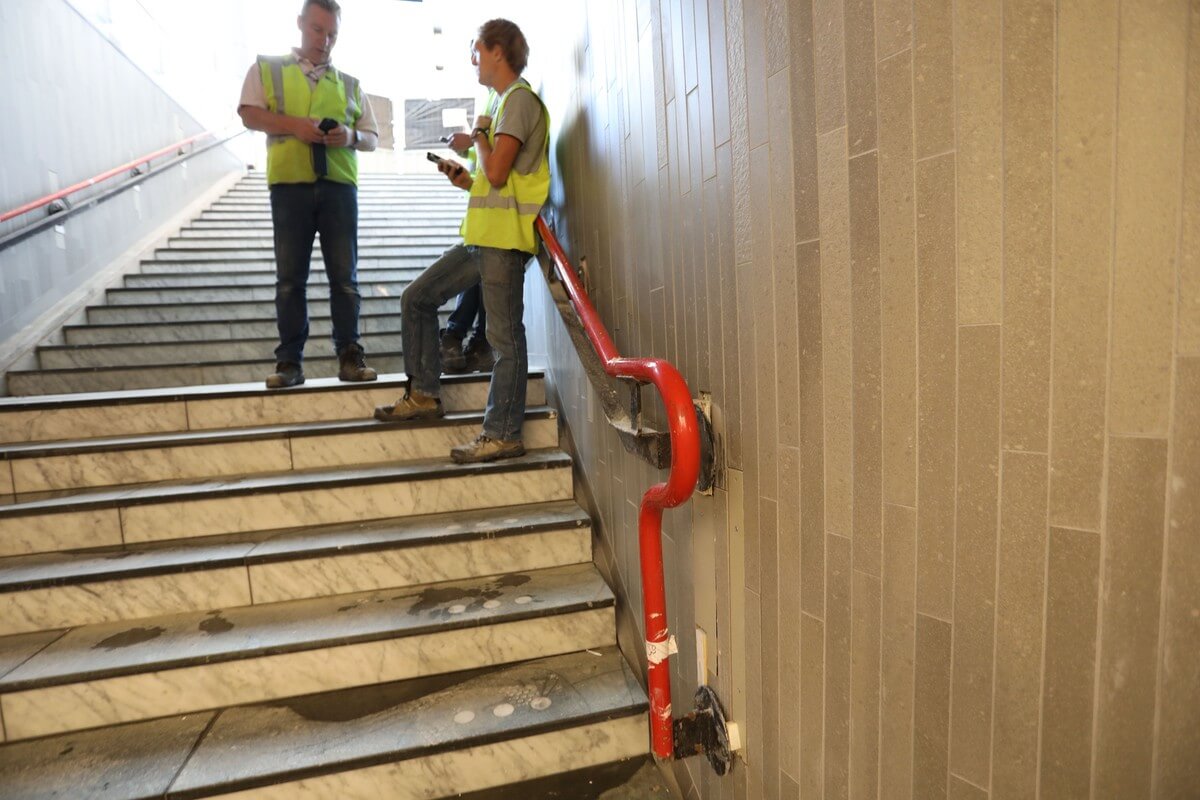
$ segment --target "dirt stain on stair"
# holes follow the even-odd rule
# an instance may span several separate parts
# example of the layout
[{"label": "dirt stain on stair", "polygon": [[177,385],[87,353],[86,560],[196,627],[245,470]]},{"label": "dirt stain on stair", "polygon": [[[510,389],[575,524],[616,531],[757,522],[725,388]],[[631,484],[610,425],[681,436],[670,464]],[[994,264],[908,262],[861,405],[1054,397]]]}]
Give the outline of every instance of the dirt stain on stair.
[{"label": "dirt stain on stair", "polygon": [[164,628],[156,626],[149,628],[138,627],[130,629],[106,638],[92,646],[92,650],[104,649],[109,651],[141,644],[154,640],[165,632]]},{"label": "dirt stain on stair", "polygon": [[420,592],[418,600],[411,609],[412,614],[435,610],[440,610],[456,601],[469,601],[472,608],[489,600],[498,598],[504,595],[505,589],[518,587],[528,583],[531,579],[529,575],[513,574],[499,577],[483,585],[471,587],[428,588]]},{"label": "dirt stain on stair", "polygon": [[210,612],[208,617],[202,621],[198,625],[199,630],[209,635],[215,635],[225,633],[234,629],[235,625],[223,617],[220,611]]}]

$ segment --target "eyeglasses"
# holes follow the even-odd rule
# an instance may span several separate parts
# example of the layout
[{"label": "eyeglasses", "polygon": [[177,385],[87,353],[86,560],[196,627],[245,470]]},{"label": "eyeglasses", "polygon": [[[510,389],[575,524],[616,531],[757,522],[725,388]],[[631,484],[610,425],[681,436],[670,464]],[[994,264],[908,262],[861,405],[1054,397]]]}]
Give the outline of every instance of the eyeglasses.
[{"label": "eyeglasses", "polygon": [[477,66],[479,63],[478,59],[479,57],[479,52],[476,47],[477,41],[473,39],[470,44],[470,61],[473,66]]}]

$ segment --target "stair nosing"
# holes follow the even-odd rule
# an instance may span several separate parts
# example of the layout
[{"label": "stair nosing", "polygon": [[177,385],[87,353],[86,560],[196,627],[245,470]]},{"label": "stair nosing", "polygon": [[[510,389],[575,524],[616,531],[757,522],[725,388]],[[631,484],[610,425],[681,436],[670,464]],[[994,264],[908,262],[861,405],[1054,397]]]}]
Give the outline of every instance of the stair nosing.
[{"label": "stair nosing", "polygon": [[528,451],[524,456],[480,464],[456,464],[443,458],[417,460],[396,465],[264,473],[237,480],[212,480],[157,484],[123,491],[109,487],[55,498],[0,506],[0,519],[52,514],[248,496],[270,492],[281,495],[312,490],[444,479],[480,474],[501,474],[526,471],[546,471],[571,465],[570,456],[555,447]]},{"label": "stair nosing", "polygon": [[[453,427],[481,422],[484,412],[480,410],[445,412],[443,417],[399,422],[382,422],[371,419],[331,420],[238,428],[200,429],[167,433],[136,434],[127,436],[14,444],[0,444],[0,462],[28,458],[53,457],[101,452],[119,452],[173,446],[200,446],[252,441],[265,441],[287,438],[304,438],[335,434],[403,429],[408,430]],[[527,406],[525,420],[545,420],[553,418],[554,411],[549,405]]]},{"label": "stair nosing", "polygon": [[[148,388],[8,397],[0,397],[0,412],[150,403],[193,401],[287,394],[291,395],[333,391],[362,391],[385,387],[392,388],[405,386],[408,379],[405,373],[383,374],[374,382],[343,382],[333,377],[309,379],[305,384],[284,390],[266,389],[261,381],[169,387],[152,387]],[[443,375],[440,380],[443,387],[452,384],[490,381],[490,375],[485,372],[459,375]],[[545,380],[545,371],[530,369],[527,380]]]},{"label": "stair nosing", "polygon": [[[473,614],[444,615],[436,620],[421,621],[405,627],[396,624],[348,634],[345,629],[316,634],[305,631],[289,631],[293,638],[285,641],[236,649],[232,645],[198,654],[167,655],[151,661],[144,657],[123,664],[64,672],[56,675],[9,680],[9,676],[21,670],[63,639],[59,638],[0,678],[0,695],[143,674],[381,641],[426,636],[433,633],[464,630],[533,619],[570,615],[598,609],[616,608],[615,594],[591,562],[553,567],[515,574],[539,575],[576,570],[582,575],[590,569],[603,593],[589,598],[560,600],[549,614],[544,603],[530,603],[497,613],[495,609],[483,609]],[[501,576],[482,577],[295,600],[237,608],[241,613],[266,613],[324,604],[332,606],[334,602],[350,603],[343,608],[353,608],[358,599],[401,592],[403,597],[417,595],[422,591],[484,584]],[[204,612],[189,612],[113,622],[74,626],[65,629],[64,637],[76,631],[100,628],[112,629],[128,623],[131,630],[161,621],[205,618],[236,610],[227,608]],[[287,621],[270,624],[272,628],[287,628]]]},{"label": "stair nosing", "polygon": [[[421,529],[461,512],[423,515],[364,523],[337,524],[176,540],[165,540],[117,546],[13,556],[0,558],[0,595],[35,590],[239,567],[247,567],[345,555],[353,555],[479,540],[512,538],[567,528],[580,529],[591,527],[591,519],[573,500],[560,500],[512,507],[505,518],[520,514],[531,516],[539,510],[551,515],[562,509],[558,516],[538,521],[498,521],[483,527],[477,526],[454,531],[442,529],[419,533]],[[113,569],[18,580],[5,580],[5,572],[24,566],[23,562],[37,562],[45,565],[76,564],[88,558],[112,563]],[[116,554],[137,555],[189,550],[209,554],[197,559],[124,566],[126,559],[110,557]],[[366,531],[396,529],[397,535],[352,543],[345,541]],[[333,538],[327,543],[304,545],[306,533],[310,538],[322,535]],[[213,555],[212,550],[229,549],[229,554]],[[279,547],[290,540],[295,540],[293,546]]]}]

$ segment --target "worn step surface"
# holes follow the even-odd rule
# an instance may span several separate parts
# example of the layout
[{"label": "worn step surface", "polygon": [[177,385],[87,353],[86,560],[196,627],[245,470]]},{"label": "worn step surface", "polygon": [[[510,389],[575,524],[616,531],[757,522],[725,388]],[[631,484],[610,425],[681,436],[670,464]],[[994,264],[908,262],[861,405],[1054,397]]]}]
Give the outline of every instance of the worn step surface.
[{"label": "worn step surface", "polygon": [[243,797],[313,800],[346,797],[422,800],[486,791],[555,774],[644,756],[648,734],[646,695],[614,647],[575,653],[509,666],[324,693],[283,701],[199,713],[0,746],[0,780],[12,800],[99,796],[116,800],[156,797],[189,798],[241,792]]},{"label": "worn step surface", "polygon": [[[15,443],[134,435],[337,420],[371,419],[374,407],[391,403],[404,390],[406,376],[384,376],[373,382],[347,383],[328,378],[309,379],[304,385],[283,390],[266,390],[260,380],[239,385],[194,386],[109,392],[86,392],[30,397],[0,398],[0,443]],[[485,408],[491,375],[472,374],[442,377],[442,401],[447,413]],[[532,371],[526,386],[529,406],[546,404],[544,376]]]},{"label": "worn step surface", "polygon": [[[272,339],[277,336],[277,324],[273,316],[254,319],[124,323],[63,326],[63,335],[67,345],[131,344],[248,339]],[[399,332],[399,317],[395,314],[360,314],[359,327],[361,335]],[[309,347],[318,345],[321,339],[330,337],[332,332],[331,318],[312,315],[310,319]],[[443,312],[441,321],[443,325],[448,314]]]},{"label": "worn step surface", "polygon": [[11,557],[0,559],[0,636],[222,607],[241,606],[391,588],[584,563],[591,561],[591,535],[588,518],[573,501],[559,502],[385,520],[369,523],[309,527]]},{"label": "worn step surface", "polygon": [[[482,427],[483,411],[453,412],[436,419],[384,423],[365,417],[359,420],[314,422],[57,442],[0,446],[0,462],[9,472],[13,501],[35,499],[39,493],[58,493],[98,487],[251,475],[258,473],[392,463],[446,456],[452,447],[472,440]],[[523,428],[523,440],[528,449],[552,448],[558,443],[556,414],[548,407],[528,407]]]},{"label": "worn step surface", "polygon": [[[526,660],[615,644],[614,595],[591,563],[467,580],[81,626],[63,631],[53,641],[0,678],[0,708],[8,741],[164,716]],[[28,649],[25,634],[0,638],[0,652]]]},{"label": "worn step surface", "polygon": [[386,465],[266,473],[237,479],[175,482],[156,485],[80,491],[67,496],[0,505],[0,556],[4,556],[315,525],[362,522],[400,517],[563,500],[572,497],[571,460],[558,450],[537,450],[520,457],[484,464],[455,465],[445,457]]}]

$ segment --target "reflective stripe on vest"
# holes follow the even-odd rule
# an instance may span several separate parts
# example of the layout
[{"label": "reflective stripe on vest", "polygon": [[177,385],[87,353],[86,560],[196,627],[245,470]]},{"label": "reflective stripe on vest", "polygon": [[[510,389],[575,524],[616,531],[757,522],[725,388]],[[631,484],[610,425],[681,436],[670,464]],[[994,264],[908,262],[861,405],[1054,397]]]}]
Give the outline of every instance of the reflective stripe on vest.
[{"label": "reflective stripe on vest", "polygon": [[468,208],[461,227],[461,234],[465,244],[537,253],[537,242],[534,230],[534,223],[549,194],[550,177],[549,166],[549,140],[550,122],[547,109],[526,81],[519,79],[499,98],[488,132],[488,141],[494,148],[496,123],[502,116],[505,103],[514,90],[528,91],[541,103],[546,131],[546,139],[539,165],[531,174],[524,175],[511,168],[506,185],[500,188],[493,187],[478,164],[472,163],[473,182],[468,203]]},{"label": "reflective stripe on vest", "polygon": [[[318,120],[329,117],[343,122],[352,128],[362,115],[358,81],[353,77],[329,67],[313,88],[294,56],[280,57],[259,56],[258,61],[269,111]],[[313,166],[311,146],[291,135],[267,135],[268,155],[267,173],[268,183],[314,183],[317,179]],[[357,159],[353,148],[329,147],[326,154],[327,172],[326,179],[347,184],[357,184]]]}]

